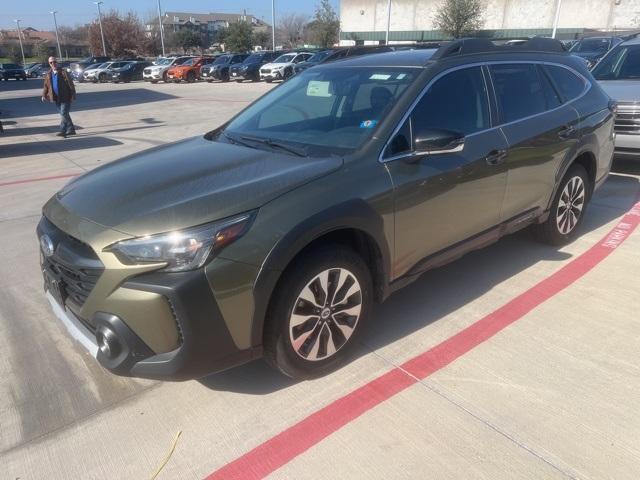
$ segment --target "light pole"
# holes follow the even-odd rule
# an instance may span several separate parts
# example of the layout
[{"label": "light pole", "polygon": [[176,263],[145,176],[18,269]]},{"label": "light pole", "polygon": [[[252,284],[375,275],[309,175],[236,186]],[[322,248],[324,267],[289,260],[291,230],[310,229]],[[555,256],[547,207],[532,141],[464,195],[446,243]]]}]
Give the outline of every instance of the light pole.
[{"label": "light pole", "polygon": [[387,7],[387,22],[385,40],[385,44],[388,45],[389,41],[390,20],[391,18],[391,0],[388,0]]},{"label": "light pole", "polygon": [[19,42],[21,50],[22,58],[22,64],[24,68],[26,64],[24,53],[22,41],[22,36],[20,26],[19,24],[20,20],[15,18],[14,22],[16,22],[17,26]]},{"label": "light pole", "polygon": [[161,12],[160,0],[157,1],[158,15],[159,25],[161,40],[162,50],[162,54],[164,58],[165,55],[165,48],[163,30],[163,26]]},{"label": "light pole", "polygon": [[53,15],[55,28],[57,45],[58,49],[58,58],[62,59],[62,56],[60,44],[58,32],[57,22],[56,15],[57,11],[51,11],[50,13]]},{"label": "light pole", "polygon": [[275,0],[272,0],[272,37],[273,51],[277,50],[276,49],[275,30],[276,27],[275,22]]},{"label": "light pole", "polygon": [[556,39],[556,34],[559,21],[560,12],[561,8],[562,0],[557,0],[557,4],[554,23],[553,27],[552,38]]},{"label": "light pole", "polygon": [[101,14],[100,5],[104,3],[103,1],[99,1],[95,2],[92,2],[97,5],[97,7],[99,18],[99,23],[102,42],[103,51],[103,55],[106,56],[107,55],[104,37],[101,20]]}]

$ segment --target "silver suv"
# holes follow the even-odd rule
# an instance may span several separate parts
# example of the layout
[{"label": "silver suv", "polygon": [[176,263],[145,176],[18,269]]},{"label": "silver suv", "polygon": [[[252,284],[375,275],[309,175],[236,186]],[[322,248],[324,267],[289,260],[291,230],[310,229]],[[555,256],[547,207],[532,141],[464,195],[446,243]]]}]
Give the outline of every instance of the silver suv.
[{"label": "silver suv", "polygon": [[615,154],[623,156],[640,156],[640,38],[634,38],[615,47],[606,55],[592,71],[593,75],[607,94],[617,102],[617,110],[615,122]]}]

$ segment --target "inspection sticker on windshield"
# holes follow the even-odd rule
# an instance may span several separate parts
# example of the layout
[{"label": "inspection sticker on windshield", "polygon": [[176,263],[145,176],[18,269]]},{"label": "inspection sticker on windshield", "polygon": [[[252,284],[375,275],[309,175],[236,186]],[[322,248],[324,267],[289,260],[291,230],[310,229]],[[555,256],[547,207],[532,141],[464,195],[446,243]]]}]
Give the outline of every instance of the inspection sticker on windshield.
[{"label": "inspection sticker on windshield", "polygon": [[378,121],[376,120],[365,120],[361,122],[359,127],[362,128],[373,128],[377,125]]},{"label": "inspection sticker on windshield", "polygon": [[392,76],[389,74],[385,74],[375,73],[377,74],[372,74],[370,77],[371,80],[387,80]]},{"label": "inspection sticker on windshield", "polygon": [[329,91],[330,81],[319,81],[313,80],[308,83],[307,89],[307,93],[306,91],[307,96],[324,97],[330,97],[332,96]]}]

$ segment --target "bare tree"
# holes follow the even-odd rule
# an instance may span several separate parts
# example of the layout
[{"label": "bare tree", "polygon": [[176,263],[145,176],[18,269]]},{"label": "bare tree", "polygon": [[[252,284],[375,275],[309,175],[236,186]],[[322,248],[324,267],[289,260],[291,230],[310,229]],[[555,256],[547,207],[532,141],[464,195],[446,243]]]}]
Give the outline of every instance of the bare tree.
[{"label": "bare tree", "polygon": [[482,18],[483,12],[483,4],[481,0],[445,0],[437,12],[434,21],[436,27],[454,38],[459,38],[481,28],[484,22]]},{"label": "bare tree", "polygon": [[302,42],[304,28],[308,20],[307,16],[297,13],[292,13],[281,17],[279,26],[276,30],[281,42],[285,47],[290,48],[298,46]]}]

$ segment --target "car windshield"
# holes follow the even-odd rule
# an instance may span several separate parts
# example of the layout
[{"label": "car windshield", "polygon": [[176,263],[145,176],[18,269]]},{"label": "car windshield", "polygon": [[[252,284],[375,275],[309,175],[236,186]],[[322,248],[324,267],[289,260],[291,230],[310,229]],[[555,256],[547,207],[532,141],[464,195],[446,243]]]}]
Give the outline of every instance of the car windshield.
[{"label": "car windshield", "polygon": [[[186,66],[189,66],[194,65],[197,61],[198,60],[194,58],[191,58],[179,64]],[[177,61],[176,63],[178,63]]]},{"label": "car windshield", "polygon": [[589,39],[584,39],[575,44],[571,49],[571,52],[579,52],[577,53],[592,52],[607,51],[610,43],[610,39],[606,38],[593,38]]},{"label": "car windshield", "polygon": [[248,64],[253,63],[257,63],[261,61],[264,56],[264,54],[252,54],[248,57],[247,57],[243,63]]},{"label": "car windshield", "polygon": [[285,54],[280,56],[273,61],[273,63],[288,63],[292,62],[296,55],[297,54]]},{"label": "car windshield", "polygon": [[328,51],[319,52],[315,54],[310,58],[306,61],[315,63],[320,62],[329,56],[332,52],[331,50],[326,50]]},{"label": "car windshield", "polygon": [[225,64],[229,62],[231,57],[227,55],[225,55],[218,57],[213,63],[213,65]]},{"label": "car windshield", "polygon": [[260,142],[267,145],[277,143],[289,145],[293,148],[303,149],[308,156],[323,156],[333,154],[344,154],[354,150],[375,133],[377,127],[410,84],[414,81],[420,70],[407,67],[344,67],[306,72],[289,80],[260,99],[237,116],[224,130],[224,136],[230,141],[255,146]]},{"label": "car windshield", "polygon": [[157,65],[163,66],[164,65],[169,65],[174,60],[170,58],[160,58],[154,63]]},{"label": "car windshield", "polygon": [[605,57],[601,61],[592,71],[593,76],[598,80],[613,80],[636,79],[640,79],[640,45],[634,45],[622,46],[622,45],[615,48]]}]

